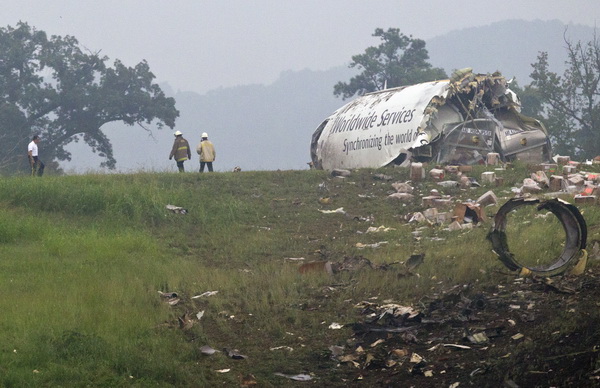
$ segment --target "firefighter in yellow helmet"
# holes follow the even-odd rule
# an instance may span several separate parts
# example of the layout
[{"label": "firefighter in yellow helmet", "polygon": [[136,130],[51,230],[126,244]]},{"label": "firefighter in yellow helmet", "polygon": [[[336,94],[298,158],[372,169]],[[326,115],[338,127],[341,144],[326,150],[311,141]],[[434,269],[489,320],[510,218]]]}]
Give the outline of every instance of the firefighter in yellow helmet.
[{"label": "firefighter in yellow helmet", "polygon": [[173,147],[169,156],[169,161],[174,157],[176,161],[179,172],[184,172],[184,161],[191,159],[191,152],[190,147],[188,141],[181,135],[183,134],[179,131],[174,132],[175,139]]}]

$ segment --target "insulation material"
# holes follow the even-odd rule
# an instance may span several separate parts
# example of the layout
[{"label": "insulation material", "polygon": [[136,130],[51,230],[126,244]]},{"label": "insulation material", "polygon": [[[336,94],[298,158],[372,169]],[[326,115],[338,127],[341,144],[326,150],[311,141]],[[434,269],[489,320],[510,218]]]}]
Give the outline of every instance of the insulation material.
[{"label": "insulation material", "polygon": [[484,164],[488,153],[497,153],[501,161],[523,160],[527,162],[541,163],[550,159],[550,147],[546,131],[540,121],[521,115],[518,97],[509,89],[507,80],[500,74],[475,74],[469,69],[455,72],[451,79],[424,83],[379,91],[359,97],[337,110],[322,123],[313,134],[311,145],[312,164],[317,168],[332,170],[338,168],[350,169],[368,167],[375,168],[392,164],[400,165],[409,160],[416,162],[432,161],[457,165]]}]

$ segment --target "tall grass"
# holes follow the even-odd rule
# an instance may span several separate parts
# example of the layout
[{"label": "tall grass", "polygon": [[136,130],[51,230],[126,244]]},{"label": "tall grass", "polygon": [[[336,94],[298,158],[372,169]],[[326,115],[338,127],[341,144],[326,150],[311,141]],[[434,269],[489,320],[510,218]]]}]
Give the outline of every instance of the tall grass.
[{"label": "tall grass", "polygon": [[[420,227],[419,236],[412,233],[417,227],[406,223],[406,214],[422,209],[419,196],[440,187],[430,180],[415,184],[416,200],[405,204],[387,200],[392,182],[374,177],[383,171],[362,170],[345,179],[332,178],[322,171],[291,171],[197,174],[146,173],[121,175],[96,175],[34,178],[19,177],[0,180],[0,293],[6,297],[0,299],[0,386],[237,386],[241,375],[253,373],[263,386],[278,386],[282,382],[272,372],[299,373],[316,360],[322,364],[329,345],[344,344],[349,330],[332,331],[328,327],[332,322],[351,323],[361,318],[354,306],[365,299],[418,305],[422,298],[443,288],[461,284],[487,284],[502,281],[506,270],[499,264],[485,238],[489,225],[457,232],[444,231],[442,227]],[[340,261],[361,255],[376,266],[391,264],[389,270],[376,269],[342,273],[331,277],[324,273],[299,274],[295,259]],[[533,244],[554,249],[555,226],[543,224],[523,228],[511,220],[511,248],[525,256]],[[217,349],[236,348],[249,357],[242,362],[230,360],[221,353],[208,358],[198,351],[205,343]],[[509,188],[483,187],[462,191],[454,188],[445,193],[460,198],[475,198],[490,189],[509,192]],[[583,208],[592,236],[599,237],[597,207]],[[425,254],[424,264],[410,272],[400,263],[416,252]],[[409,179],[406,169],[382,170],[397,182]],[[171,307],[157,292],[177,292],[180,303]],[[383,233],[366,233],[367,227],[383,225],[394,229]],[[170,213],[165,207],[168,203],[188,209],[188,214]],[[192,328],[180,329],[180,321],[187,316],[195,320]],[[511,182],[524,174],[518,165],[506,178]],[[377,248],[360,249],[356,243],[371,244],[386,241]],[[318,212],[342,207],[348,214]],[[207,291],[219,291],[211,297],[195,297]],[[215,369],[232,368],[232,373],[218,374]],[[318,202],[321,197],[330,197],[330,204]],[[524,233],[531,237],[525,241],[519,236]],[[203,310],[204,314],[199,321],[195,315]]]}]

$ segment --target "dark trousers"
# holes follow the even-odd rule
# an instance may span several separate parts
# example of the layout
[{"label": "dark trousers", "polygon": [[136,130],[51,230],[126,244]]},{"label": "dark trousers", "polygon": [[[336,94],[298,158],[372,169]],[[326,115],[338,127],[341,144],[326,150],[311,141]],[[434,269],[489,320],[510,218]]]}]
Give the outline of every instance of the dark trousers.
[{"label": "dark trousers", "polygon": [[41,160],[39,160],[38,156],[33,156],[33,160],[34,160],[33,164],[31,165],[32,171],[32,176],[42,176],[44,171],[45,165]]},{"label": "dark trousers", "polygon": [[200,162],[200,168],[199,172],[201,173],[204,172],[205,164],[208,168],[208,171],[211,172],[213,172],[213,167],[212,162]]},{"label": "dark trousers", "polygon": [[184,169],[184,161],[177,161],[177,166],[179,170],[179,172],[185,172]]}]

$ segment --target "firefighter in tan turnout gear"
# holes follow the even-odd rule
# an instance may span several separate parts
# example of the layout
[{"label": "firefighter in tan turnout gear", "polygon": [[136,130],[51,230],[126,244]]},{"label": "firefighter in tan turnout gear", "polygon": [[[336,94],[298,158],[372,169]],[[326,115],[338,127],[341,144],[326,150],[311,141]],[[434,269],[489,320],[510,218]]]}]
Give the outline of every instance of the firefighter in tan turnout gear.
[{"label": "firefighter in tan turnout gear", "polygon": [[179,172],[184,172],[184,161],[191,159],[191,152],[190,147],[188,141],[181,135],[183,134],[179,131],[174,132],[175,139],[173,147],[169,156],[169,161],[174,157],[176,161]]},{"label": "firefighter in tan turnout gear", "polygon": [[197,146],[196,150],[200,157],[200,168],[199,172],[201,173],[204,171],[205,165],[208,167],[208,171],[211,172],[213,171],[213,163],[215,159],[216,155],[215,149],[212,143],[208,139],[208,135],[205,131],[201,136],[202,138],[201,142]]}]

